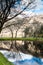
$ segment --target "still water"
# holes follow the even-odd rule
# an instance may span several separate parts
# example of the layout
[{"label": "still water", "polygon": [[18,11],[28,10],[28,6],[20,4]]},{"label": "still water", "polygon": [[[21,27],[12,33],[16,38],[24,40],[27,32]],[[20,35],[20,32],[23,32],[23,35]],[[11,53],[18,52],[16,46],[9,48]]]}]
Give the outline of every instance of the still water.
[{"label": "still water", "polygon": [[0,50],[0,52],[2,52],[7,59],[15,65],[43,65],[43,58],[38,58],[34,57],[31,55],[27,55],[20,52],[18,53],[13,52],[9,51],[11,52],[4,50]]}]

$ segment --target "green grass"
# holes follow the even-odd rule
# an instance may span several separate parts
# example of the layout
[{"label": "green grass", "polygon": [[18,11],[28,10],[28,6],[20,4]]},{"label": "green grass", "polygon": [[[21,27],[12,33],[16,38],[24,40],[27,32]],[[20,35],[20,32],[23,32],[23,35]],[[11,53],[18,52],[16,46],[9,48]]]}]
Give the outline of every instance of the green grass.
[{"label": "green grass", "polygon": [[0,38],[0,41],[9,41],[13,40],[11,41],[16,40],[22,41],[20,40],[25,41],[43,41],[43,38],[36,37],[38,38],[34,37],[24,38],[18,38],[20,37],[16,38],[12,38],[2,37],[4,38]]},{"label": "green grass", "polygon": [[0,65],[14,65],[6,59],[2,53],[0,53]]}]

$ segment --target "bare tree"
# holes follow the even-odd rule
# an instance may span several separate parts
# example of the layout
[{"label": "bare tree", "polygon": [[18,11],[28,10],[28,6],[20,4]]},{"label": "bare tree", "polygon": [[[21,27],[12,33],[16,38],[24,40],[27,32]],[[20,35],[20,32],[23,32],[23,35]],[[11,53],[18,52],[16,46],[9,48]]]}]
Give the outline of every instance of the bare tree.
[{"label": "bare tree", "polygon": [[15,0],[0,0],[0,32],[4,23],[5,23],[8,16],[10,12],[10,7],[11,9],[12,4],[15,4]]},{"label": "bare tree", "polygon": [[[22,10],[18,13],[14,15],[14,16],[9,19],[8,18],[9,15],[11,11],[11,7],[14,5],[15,5],[16,2],[19,2],[19,0],[5,0],[0,0],[0,33],[1,31],[3,26],[5,22],[6,22],[12,19],[22,13],[28,6],[34,2],[34,0],[28,0],[31,2],[27,2],[29,3],[22,9],[24,10]],[[24,1],[22,0],[20,0],[20,1]],[[19,3],[19,5],[20,5],[20,4]],[[22,5],[21,4],[21,6],[22,6]],[[17,7],[18,7],[18,6],[17,5]],[[15,7],[14,8],[15,10]]]}]

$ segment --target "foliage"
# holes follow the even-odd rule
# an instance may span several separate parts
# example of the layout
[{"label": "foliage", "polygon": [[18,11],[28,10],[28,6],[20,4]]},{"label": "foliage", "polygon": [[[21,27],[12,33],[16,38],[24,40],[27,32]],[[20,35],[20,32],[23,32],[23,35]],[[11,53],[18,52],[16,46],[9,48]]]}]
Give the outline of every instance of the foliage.
[{"label": "foliage", "polygon": [[39,30],[37,28],[37,32],[36,30],[34,36],[37,37],[43,37],[43,26],[42,24]]}]

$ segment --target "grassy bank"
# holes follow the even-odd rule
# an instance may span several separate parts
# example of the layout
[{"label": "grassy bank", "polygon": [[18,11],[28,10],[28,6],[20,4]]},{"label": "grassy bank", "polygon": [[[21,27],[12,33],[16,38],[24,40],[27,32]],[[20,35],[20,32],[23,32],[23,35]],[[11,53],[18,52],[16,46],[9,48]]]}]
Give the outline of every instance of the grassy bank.
[{"label": "grassy bank", "polygon": [[0,65],[14,65],[6,59],[2,53],[0,53]]},{"label": "grassy bank", "polygon": [[37,37],[38,38],[34,37],[24,38],[18,38],[20,37],[16,38],[12,38],[2,37],[4,38],[0,38],[0,41],[9,41],[13,40],[11,41],[16,40],[22,41],[20,40],[27,41],[43,41],[43,38]]}]

